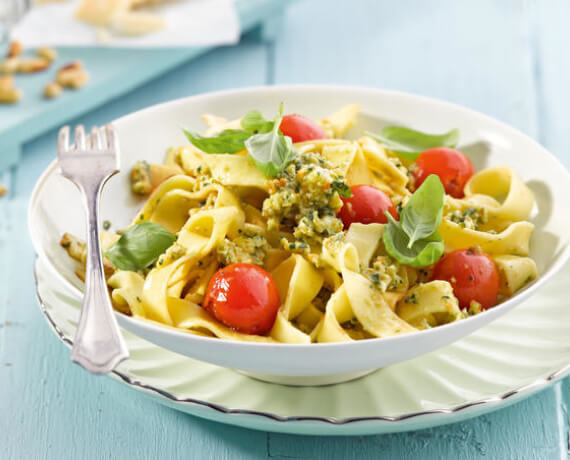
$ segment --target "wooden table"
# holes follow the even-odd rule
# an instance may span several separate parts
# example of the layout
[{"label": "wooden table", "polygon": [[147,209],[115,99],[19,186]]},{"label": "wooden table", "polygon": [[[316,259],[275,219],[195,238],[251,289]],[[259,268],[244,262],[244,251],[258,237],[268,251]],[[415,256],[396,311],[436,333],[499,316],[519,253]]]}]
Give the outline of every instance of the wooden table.
[{"label": "wooden table", "polygon": [[[25,144],[23,162],[0,178],[11,190],[0,202],[0,357],[0,459],[190,458],[361,459],[370,458],[468,458],[568,458],[568,380],[509,408],[462,423],[411,433],[353,438],[299,437],[250,431],[193,418],[161,406],[108,379],[93,377],[69,361],[69,351],[52,335],[37,306],[32,277],[33,252],[26,232],[26,203],[35,180],[55,154],[56,130]],[[463,104],[505,121],[535,138],[570,165],[570,137],[566,119],[570,105],[569,3],[564,1],[436,1],[320,0],[295,3],[289,10],[275,43],[266,43],[247,36],[238,47],[218,49],[76,120],[71,123],[101,124],[139,108],[186,95],[224,88],[265,84],[305,82],[357,84],[415,92]]]}]

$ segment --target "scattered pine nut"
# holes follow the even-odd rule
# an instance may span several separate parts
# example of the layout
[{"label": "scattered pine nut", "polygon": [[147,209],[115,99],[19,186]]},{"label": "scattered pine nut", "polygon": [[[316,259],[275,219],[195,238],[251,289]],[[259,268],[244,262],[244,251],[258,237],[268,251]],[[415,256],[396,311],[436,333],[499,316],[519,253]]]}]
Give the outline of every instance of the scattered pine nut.
[{"label": "scattered pine nut", "polygon": [[5,196],[7,193],[8,192],[7,187],[2,184],[0,184],[0,197]]},{"label": "scattered pine nut", "polygon": [[60,69],[57,74],[56,80],[58,84],[65,88],[79,88],[85,85],[89,79],[89,75],[84,69],[82,63],[79,61],[73,61]]},{"label": "scattered pine nut", "polygon": [[47,59],[40,57],[35,57],[33,58],[23,59],[19,61],[18,72],[25,73],[32,73],[39,72],[45,70],[49,67],[50,63]]},{"label": "scattered pine nut", "polygon": [[15,57],[11,57],[4,59],[0,65],[0,72],[3,74],[10,74],[14,73],[18,71],[19,64],[20,62],[19,58]]},{"label": "scattered pine nut", "polygon": [[17,103],[22,97],[22,92],[14,86],[14,81],[12,75],[6,75],[1,77],[0,78],[0,104]]},{"label": "scattered pine nut", "polygon": [[44,87],[44,91],[43,93],[45,98],[50,99],[56,98],[57,97],[61,94],[62,90],[62,86],[55,82],[50,82]]},{"label": "scattered pine nut", "polygon": [[10,58],[17,57],[21,55],[23,51],[23,47],[20,41],[12,41],[9,46],[7,54],[7,57]]},{"label": "scattered pine nut", "polygon": [[6,75],[1,77],[0,78],[0,90],[2,89],[6,89],[13,88],[14,86],[14,79],[12,75]]},{"label": "scattered pine nut", "polygon": [[55,61],[53,60],[57,59],[58,55],[57,51],[53,48],[49,47],[38,47],[36,51],[37,56],[45,59],[50,62]]}]

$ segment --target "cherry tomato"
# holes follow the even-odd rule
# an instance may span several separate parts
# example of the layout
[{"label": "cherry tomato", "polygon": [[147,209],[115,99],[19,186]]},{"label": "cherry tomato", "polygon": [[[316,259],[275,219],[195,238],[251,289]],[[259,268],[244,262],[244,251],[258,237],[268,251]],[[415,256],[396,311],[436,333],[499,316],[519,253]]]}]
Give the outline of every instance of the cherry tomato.
[{"label": "cherry tomato", "polygon": [[237,263],[222,268],[216,272],[209,282],[202,307],[209,312],[219,321],[227,326],[247,334],[266,334],[273,325],[280,305],[279,292],[275,281],[267,271],[255,265],[243,263]]},{"label": "cherry tomato", "polygon": [[421,153],[416,161],[417,168],[414,174],[416,188],[420,186],[427,177],[431,174],[436,174],[440,179],[444,187],[446,193],[456,198],[462,198],[464,195],[464,186],[469,179],[474,173],[474,168],[470,160],[462,153],[456,150],[444,147],[429,149]]},{"label": "cherry tomato", "polygon": [[294,114],[284,116],[280,125],[280,130],[284,136],[288,136],[292,138],[293,143],[301,142],[311,140],[324,139],[328,138],[326,132],[317,124],[313,121],[300,115]]},{"label": "cherry tomato", "polygon": [[468,308],[472,300],[478,302],[485,309],[492,307],[496,302],[499,291],[499,275],[497,267],[491,258],[477,247],[456,250],[442,257],[435,265],[431,280],[444,280],[450,282],[461,308]]},{"label": "cherry tomato", "polygon": [[341,198],[344,204],[338,213],[338,217],[343,221],[344,229],[348,229],[353,222],[366,224],[373,223],[387,223],[388,220],[384,212],[387,211],[397,220],[399,219],[398,214],[394,205],[388,196],[378,188],[371,185],[357,185],[351,187],[352,197],[348,198]]}]

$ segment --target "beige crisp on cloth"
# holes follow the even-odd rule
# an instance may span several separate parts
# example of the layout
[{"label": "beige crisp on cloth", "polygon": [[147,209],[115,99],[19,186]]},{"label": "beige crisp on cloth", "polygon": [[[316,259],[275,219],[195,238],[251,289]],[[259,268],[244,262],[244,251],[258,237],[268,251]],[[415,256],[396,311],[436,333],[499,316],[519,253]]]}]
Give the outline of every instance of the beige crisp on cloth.
[{"label": "beige crisp on cloth", "polygon": [[[14,28],[12,36],[27,47],[48,46],[101,46],[150,48],[155,47],[177,47],[234,44],[240,39],[240,25],[233,0],[179,0],[153,1],[149,7],[135,3],[136,8],[116,14],[108,20],[87,22],[77,18],[89,15],[78,14],[78,10],[85,9],[85,0],[74,0],[61,2],[37,3]],[[109,9],[114,4],[130,0],[95,0],[109,4]]]}]

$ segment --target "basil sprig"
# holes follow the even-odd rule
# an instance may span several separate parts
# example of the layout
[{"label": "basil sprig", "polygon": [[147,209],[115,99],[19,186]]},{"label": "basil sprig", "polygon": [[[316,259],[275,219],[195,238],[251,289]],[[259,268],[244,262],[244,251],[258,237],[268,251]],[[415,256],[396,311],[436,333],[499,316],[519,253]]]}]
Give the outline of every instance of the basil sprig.
[{"label": "basil sprig", "polygon": [[443,239],[437,231],[442,219],[445,192],[442,184],[438,176],[431,174],[409,199],[400,214],[400,222],[396,221],[387,211],[388,222],[383,232],[383,241],[388,253],[400,263],[416,267],[421,267],[433,264],[443,255],[444,249]]},{"label": "basil sprig", "polygon": [[291,138],[282,134],[279,129],[282,120],[283,104],[281,104],[279,113],[273,122],[272,128],[268,133],[255,134],[245,141],[245,145],[250,156],[258,167],[266,176],[273,177],[277,176],[294,157],[296,154]]},{"label": "basil sprig", "polygon": [[105,255],[115,267],[121,270],[136,271],[146,268],[156,261],[160,255],[176,241],[176,237],[162,226],[149,222],[141,222],[128,229],[120,238],[120,239],[105,251]]},{"label": "basil sprig", "polygon": [[194,146],[207,153],[226,153],[231,154],[239,152],[245,149],[244,143],[251,135],[251,133],[242,130],[228,129],[221,132],[215,136],[207,137],[192,132],[188,130],[184,130],[185,135]]},{"label": "basil sprig", "polygon": [[240,124],[243,129],[226,129],[213,136],[206,137],[188,130],[184,130],[185,135],[192,144],[204,152],[209,154],[222,153],[233,154],[245,150],[245,141],[252,136],[256,134],[270,132],[273,128],[273,122],[266,120],[258,110],[251,110],[241,119]]},{"label": "basil sprig", "polygon": [[383,129],[381,134],[377,134],[366,132],[366,134],[374,139],[381,144],[387,149],[408,160],[413,161],[425,150],[437,147],[445,147],[454,148],[458,144],[460,133],[458,129],[454,129],[448,132],[438,135],[425,133],[405,127],[397,126],[388,126]]},{"label": "basil sprig", "polygon": [[184,129],[185,135],[192,144],[204,152],[212,154],[217,153],[233,154],[246,149],[256,165],[266,176],[274,177],[280,173],[296,154],[291,138],[282,134],[279,129],[282,119],[283,104],[281,104],[278,116],[272,121],[266,120],[259,110],[251,110],[240,121],[241,129],[227,129],[214,136],[205,137]]},{"label": "basil sprig", "polygon": [[251,134],[252,135],[257,134],[261,134],[269,132],[273,129],[274,125],[273,121],[266,120],[263,116],[260,111],[256,110],[251,110],[241,119],[240,124],[243,130]]}]

